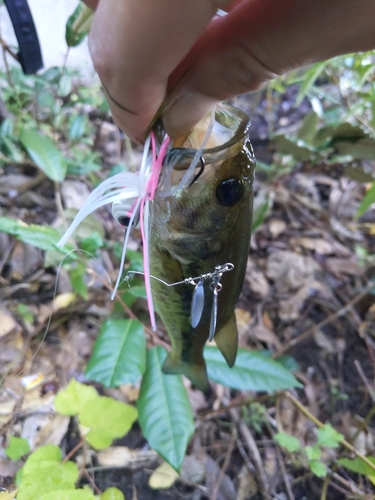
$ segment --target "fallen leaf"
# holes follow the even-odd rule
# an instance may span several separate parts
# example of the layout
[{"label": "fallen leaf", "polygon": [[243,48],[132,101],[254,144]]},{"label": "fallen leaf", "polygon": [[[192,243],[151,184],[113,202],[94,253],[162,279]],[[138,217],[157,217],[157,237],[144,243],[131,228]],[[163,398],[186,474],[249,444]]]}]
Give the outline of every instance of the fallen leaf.
[{"label": "fallen leaf", "polygon": [[270,254],[267,260],[267,277],[275,281],[278,292],[286,292],[291,290],[295,290],[305,285],[307,281],[312,281],[315,274],[320,268],[313,258],[308,256],[304,256],[294,252],[284,251],[277,251],[271,254]]},{"label": "fallen leaf", "polygon": [[54,313],[61,309],[67,308],[68,307],[76,300],[77,296],[76,294],[71,292],[67,292],[56,296],[53,302],[53,309],[52,307],[53,313]]},{"label": "fallen leaf", "polygon": [[0,310],[0,338],[12,333],[16,330],[20,331],[21,329],[20,325],[16,321],[11,314],[5,307],[1,307]]},{"label": "fallen leaf", "polygon": [[266,297],[269,293],[269,288],[270,290],[269,284],[263,272],[249,259],[247,267],[246,272],[245,280],[251,290],[257,298],[262,298]]},{"label": "fallen leaf", "polygon": [[313,337],[316,343],[325,353],[326,354],[332,355],[336,353],[337,352],[336,348],[335,343],[331,341],[329,337],[322,332],[321,330],[317,330],[313,335]]},{"label": "fallen leaf", "polygon": [[82,182],[78,180],[64,180],[60,185],[60,190],[62,199],[64,203],[64,207],[67,209],[71,209],[80,210],[84,204],[90,194],[88,187]]},{"label": "fallen leaf", "polygon": [[160,466],[156,468],[151,475],[149,479],[148,484],[152,489],[166,489],[171,487],[175,482],[179,475],[167,462],[163,462]]},{"label": "fallen leaf", "polygon": [[[220,475],[221,470],[217,463],[209,456],[207,456],[206,465],[206,481],[205,485],[207,489],[209,499],[214,490]],[[222,479],[218,492],[217,500],[236,500],[237,496],[235,488],[233,483],[230,477],[226,473]]]},{"label": "fallen leaf", "polygon": [[[251,315],[249,311],[240,308],[236,308],[235,311],[236,320],[237,326],[238,331],[239,341],[241,344],[241,339],[246,336],[249,332],[250,329]],[[246,347],[246,344],[243,346]]]},{"label": "fallen leaf", "polygon": [[264,324],[260,323],[252,328],[250,333],[252,337],[257,339],[261,342],[263,342],[276,348],[276,350],[281,350],[282,346],[281,343],[273,331],[267,328]]},{"label": "fallen leaf", "polygon": [[253,474],[249,470],[248,465],[243,465],[237,477],[239,482],[238,487],[238,500],[252,500],[256,496],[258,492],[258,488],[256,480]]},{"label": "fallen leaf", "polygon": [[34,441],[34,446],[39,447],[47,444],[60,445],[68,430],[70,422],[70,417],[58,414],[49,415],[49,419],[44,421],[44,425],[41,426],[35,436]]},{"label": "fallen leaf", "polygon": [[271,235],[273,239],[275,239],[286,230],[286,225],[285,221],[278,219],[271,219],[268,224],[268,227]]},{"label": "fallen leaf", "polygon": [[149,466],[158,459],[158,454],[153,450],[141,450],[133,449],[123,446],[112,446],[108,448],[97,452],[97,458],[100,465],[104,467],[122,467],[120,468],[128,467],[133,469],[146,466]]},{"label": "fallen leaf", "polygon": [[316,238],[301,237],[297,238],[292,238],[290,241],[291,245],[296,246],[301,246],[306,249],[311,250],[323,255],[329,255],[334,253],[334,248],[332,244],[325,240],[321,238]]},{"label": "fallen leaf", "polygon": [[191,455],[186,455],[183,462],[180,474],[182,478],[186,480],[196,484],[200,484],[203,482],[205,475],[205,467],[207,456],[203,451],[199,451]]},{"label": "fallen leaf", "polygon": [[279,305],[279,310],[278,312],[280,320],[287,323],[298,319],[302,308],[304,304],[306,299],[310,296],[314,289],[312,285],[308,284],[299,289],[296,293],[286,300],[280,300]]}]

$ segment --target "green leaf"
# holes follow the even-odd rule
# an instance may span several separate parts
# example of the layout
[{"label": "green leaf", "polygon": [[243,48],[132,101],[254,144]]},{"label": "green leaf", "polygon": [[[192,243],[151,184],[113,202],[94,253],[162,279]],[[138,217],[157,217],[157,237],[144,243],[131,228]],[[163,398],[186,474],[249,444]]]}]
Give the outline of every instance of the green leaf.
[{"label": "green leaf", "polygon": [[30,466],[33,464],[37,464],[44,461],[56,462],[57,463],[61,461],[62,457],[61,451],[59,447],[55,445],[45,445],[35,450],[28,458],[23,469],[28,471]]},{"label": "green leaf", "polygon": [[354,160],[372,160],[375,156],[375,139],[367,137],[359,140],[354,143],[349,141],[335,142],[334,146],[336,150],[339,155],[350,156]]},{"label": "green leaf", "polygon": [[147,368],[143,379],[137,404],[139,412],[139,420],[143,433],[149,444],[155,450],[175,469],[179,471],[189,442],[194,432],[194,423],[192,411],[186,390],[183,384],[181,376],[163,375],[161,368],[166,356],[166,350],[159,346],[149,349],[147,356]]},{"label": "green leaf", "polygon": [[9,446],[5,450],[5,454],[12,460],[19,460],[23,456],[29,453],[30,449],[29,444],[27,440],[19,437],[11,436],[9,442]]},{"label": "green leaf", "polygon": [[52,180],[57,182],[61,182],[65,179],[67,165],[64,158],[60,151],[55,145],[53,141],[48,137],[42,135],[35,130],[23,128],[20,133],[20,141],[25,148],[32,159],[43,172]]},{"label": "green leaf", "polygon": [[72,489],[68,490],[60,491],[55,491],[45,494],[37,500],[95,500],[95,497],[93,493],[87,489]]},{"label": "green leaf", "polygon": [[233,368],[229,368],[224,358],[216,347],[206,346],[204,352],[207,368],[209,378],[221,384],[234,389],[243,390],[265,391],[270,393],[279,390],[302,386],[291,373],[280,363],[270,358],[261,352],[244,349],[238,349],[236,362]]},{"label": "green leaf", "polygon": [[316,113],[312,112],[304,117],[302,124],[298,132],[297,137],[303,141],[313,146],[316,135],[319,119]]},{"label": "green leaf", "polygon": [[274,436],[275,441],[277,441],[280,446],[286,450],[290,452],[296,452],[300,450],[301,446],[299,440],[294,436],[284,433],[276,433]]},{"label": "green leaf", "polygon": [[309,460],[317,460],[321,458],[322,451],[321,450],[318,445],[314,445],[316,446],[306,446],[305,449],[306,455]]},{"label": "green leaf", "polygon": [[308,93],[316,81],[322,73],[326,67],[329,61],[324,61],[313,65],[311,68],[304,73],[304,79],[300,87],[298,95],[296,100],[295,107],[299,106],[304,98]]},{"label": "green leaf", "polygon": [[69,132],[69,138],[74,141],[82,137],[85,131],[88,121],[88,117],[83,114],[79,114],[81,115],[76,115],[73,119],[70,125]]},{"label": "green leaf", "polygon": [[[348,470],[357,473],[364,475],[371,481],[371,483],[375,485],[375,474],[374,470],[369,467],[364,461],[357,457],[353,460],[346,458],[342,458],[337,460],[337,462]],[[371,461],[375,466],[375,457],[367,457]]]},{"label": "green leaf", "polygon": [[[59,233],[54,229],[48,226],[43,226],[32,224],[27,225],[21,221],[5,217],[0,217],[0,232],[4,232],[15,236],[23,242],[44,250],[56,250],[56,245],[60,239]],[[60,250],[61,252],[66,250]]]},{"label": "green leaf", "polygon": [[125,498],[122,492],[116,488],[112,487],[113,488],[109,488],[106,490],[100,495],[99,500],[125,500]]},{"label": "green leaf", "polygon": [[65,36],[68,47],[73,47],[79,45],[88,33],[89,33],[94,16],[94,12],[85,5],[81,1],[73,13],[68,19],[66,26],[66,34]]},{"label": "green leaf", "polygon": [[326,446],[330,448],[334,448],[338,447],[339,443],[344,439],[344,435],[338,432],[333,428],[331,424],[327,423],[323,428],[318,429],[317,434],[317,443],[315,444],[322,446]]},{"label": "green leaf", "polygon": [[85,372],[86,377],[101,383],[107,387],[116,387],[123,384],[129,383],[134,384],[138,382],[144,373],[146,368],[146,344],[143,325],[138,321],[130,319],[124,320],[107,319],[102,325],[99,336],[96,341],[93,349],[93,353],[90,359]]},{"label": "green leaf", "polygon": [[314,475],[320,478],[325,477],[327,474],[327,470],[325,464],[323,463],[319,460],[312,460],[308,462],[309,466]]},{"label": "green leaf", "polygon": [[132,406],[113,399],[109,397],[100,396],[85,403],[80,412],[78,417],[81,424],[91,429],[86,437],[91,446],[97,449],[103,449],[108,447],[112,443],[113,439],[123,437],[131,428],[138,416],[138,410]]},{"label": "green leaf", "polygon": [[98,397],[98,393],[94,387],[89,386],[82,384],[74,379],[71,380],[66,388],[58,393],[55,399],[54,404],[57,411],[62,414],[65,415],[73,416],[79,413],[88,401]]},{"label": "green leaf", "polygon": [[17,500],[40,500],[44,494],[61,490],[69,490],[74,489],[75,482],[78,480],[79,471],[75,463],[69,462],[61,463],[61,451],[56,445],[47,445],[38,449],[32,454],[28,458],[23,468],[22,477],[17,498]]},{"label": "green leaf", "polygon": [[77,261],[79,262],[75,262],[69,271],[69,275],[71,284],[73,290],[81,296],[84,300],[88,300],[88,292],[86,283],[84,278],[86,273],[86,263]]},{"label": "green leaf", "polygon": [[360,205],[356,214],[356,218],[358,218],[362,216],[370,207],[374,202],[375,204],[375,181],[370,188],[366,193]]},{"label": "green leaf", "polygon": [[61,77],[59,83],[58,92],[60,97],[65,97],[69,95],[71,93],[72,89],[72,78],[70,74],[64,73]]},{"label": "green leaf", "polygon": [[94,231],[91,235],[84,239],[81,243],[81,248],[86,251],[90,253],[95,255],[98,249],[102,247],[103,247],[104,243],[102,238],[100,234],[98,232]]}]

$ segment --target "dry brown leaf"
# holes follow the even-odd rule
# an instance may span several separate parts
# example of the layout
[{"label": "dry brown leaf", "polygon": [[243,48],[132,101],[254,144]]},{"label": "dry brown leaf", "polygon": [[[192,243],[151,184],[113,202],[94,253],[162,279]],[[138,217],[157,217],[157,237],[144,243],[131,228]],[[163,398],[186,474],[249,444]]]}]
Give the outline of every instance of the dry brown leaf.
[{"label": "dry brown leaf", "polygon": [[[374,449],[374,438],[373,433],[371,428],[367,426],[363,427],[364,419],[358,416],[353,416],[347,411],[342,417],[342,426],[338,430],[344,434],[345,438],[350,441],[357,450],[364,455],[368,455],[372,453]],[[352,441],[355,436],[354,442]],[[357,432],[362,429],[359,433]]]},{"label": "dry brown leaf", "polygon": [[[209,456],[207,456],[206,465],[206,487],[208,491],[208,496],[211,496],[216,486],[221,470],[217,463]],[[237,496],[235,488],[233,483],[229,476],[225,474],[222,480],[218,491],[217,500],[236,500]]]},{"label": "dry brown leaf", "polygon": [[131,403],[137,401],[139,396],[140,386],[141,385],[126,384],[122,384],[119,388],[120,391],[125,395],[127,402]]},{"label": "dry brown leaf", "polygon": [[41,250],[31,245],[26,244],[20,241],[17,241],[13,249],[10,260],[11,268],[11,277],[16,281],[22,281],[26,277],[35,272],[38,268],[42,266],[43,262],[42,254]]},{"label": "dry brown leaf", "polygon": [[9,311],[3,306],[0,309],[0,338],[5,336],[16,331],[21,331],[22,329],[21,327],[13,317]]},{"label": "dry brown leaf", "polygon": [[273,239],[277,239],[276,238],[285,231],[287,226],[285,221],[278,219],[271,219],[268,224],[268,227],[271,235]]},{"label": "dry brown leaf", "polygon": [[246,273],[245,280],[249,287],[256,297],[263,298],[267,296],[269,292],[269,284],[263,273],[249,258]]},{"label": "dry brown leaf", "polygon": [[307,282],[312,280],[316,271],[320,269],[317,263],[310,257],[287,251],[278,251],[271,254],[270,255],[267,260],[267,277],[275,281],[277,288],[279,292],[286,292],[291,290],[295,290],[306,284]]},{"label": "dry brown leaf", "polygon": [[328,271],[334,275],[339,279],[343,279],[343,275],[356,276],[360,276],[364,273],[365,268],[361,266],[357,263],[349,259],[346,259],[333,257],[331,258],[326,258],[325,265]]},{"label": "dry brown leaf", "polygon": [[13,398],[5,392],[2,388],[0,391],[0,427],[2,427],[10,421],[13,417],[13,412],[15,408],[17,400]]},{"label": "dry brown leaf", "polygon": [[241,338],[245,337],[249,333],[251,320],[251,315],[249,311],[240,308],[236,308],[235,311],[238,333],[240,344],[241,342]]},{"label": "dry brown leaf", "polygon": [[49,420],[45,422],[45,425],[40,427],[35,437],[34,443],[35,447],[42,446],[48,444],[59,445],[66,434],[68,430],[70,421],[70,417],[64,415],[56,414],[54,415],[50,416]]},{"label": "dry brown leaf", "polygon": [[317,345],[327,354],[332,355],[336,353],[336,349],[335,342],[331,340],[330,340],[328,336],[324,334],[324,332],[320,330],[317,330],[313,335],[313,337]]},{"label": "dry brown leaf", "polygon": [[278,461],[278,455],[275,447],[270,445],[266,445],[263,451],[264,455],[263,462],[268,481],[270,491],[274,490],[278,485],[282,478],[280,467]]},{"label": "dry brown leaf", "polygon": [[251,473],[246,465],[243,465],[237,477],[239,482],[238,485],[238,500],[252,500],[256,496],[258,492],[258,488],[256,480],[253,474]]},{"label": "dry brown leaf", "polygon": [[205,475],[205,468],[207,456],[203,451],[199,451],[191,455],[185,455],[181,469],[181,478],[193,483],[197,484],[201,484],[203,482]]},{"label": "dry brown leaf", "polygon": [[88,187],[82,182],[78,180],[66,180],[60,184],[61,197],[64,203],[64,207],[67,209],[71,209],[80,210],[90,194]]},{"label": "dry brown leaf", "polygon": [[309,284],[302,287],[292,296],[286,300],[280,300],[279,306],[280,305],[278,313],[280,320],[287,323],[298,319],[302,308],[306,299],[312,294],[313,287]]},{"label": "dry brown leaf", "polygon": [[273,331],[269,329],[263,324],[259,323],[259,324],[252,328],[250,333],[252,337],[258,339],[259,341],[275,347],[277,351],[282,349],[282,345],[281,343]]},{"label": "dry brown leaf", "polygon": [[324,239],[320,238],[299,237],[297,238],[292,238],[290,241],[291,245],[296,246],[300,246],[306,249],[311,250],[323,255],[329,255],[334,253],[334,246],[330,243]]}]

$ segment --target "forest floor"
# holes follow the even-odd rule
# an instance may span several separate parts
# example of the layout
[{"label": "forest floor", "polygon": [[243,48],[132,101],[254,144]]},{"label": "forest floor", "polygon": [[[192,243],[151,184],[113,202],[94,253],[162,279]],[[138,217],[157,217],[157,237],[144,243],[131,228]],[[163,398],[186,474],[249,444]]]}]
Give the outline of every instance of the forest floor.
[{"label": "forest floor", "polygon": [[[359,221],[354,217],[365,192],[364,184],[347,177],[342,166],[305,161],[289,172],[257,170],[255,186],[255,217],[259,217],[259,224],[253,234],[244,287],[236,308],[240,346],[271,350],[274,355],[289,354],[298,363],[295,375],[305,388],[283,393],[272,394],[234,391],[213,383],[206,395],[186,383],[197,425],[179,479],[167,490],[155,490],[149,487],[147,479],[161,460],[148,447],[137,423],[126,437],[115,442],[108,450],[98,453],[81,449],[72,458],[83,464],[99,491],[114,485],[123,491],[127,500],[193,499],[234,500],[267,499],[296,500],[325,498],[336,500],[347,498],[372,498],[373,487],[368,479],[346,471],[334,464],[337,456],[351,456],[342,449],[327,449],[322,458],[331,471],[327,479],[317,478],[306,465],[301,455],[285,453],[272,438],[275,427],[300,439],[302,449],[316,441],[316,425],[295,404],[296,398],[320,422],[329,422],[365,455],[373,453],[374,422],[363,421],[375,405],[375,301],[369,285],[375,271],[375,211],[370,209]],[[0,450],[6,435],[18,435],[27,438],[34,448],[47,443],[57,444],[68,454],[80,441],[76,421],[53,412],[54,395],[72,378],[84,381],[84,371],[102,320],[114,310],[109,293],[96,279],[88,284],[89,298],[59,307],[53,305],[57,268],[46,264],[40,250],[0,232]],[[55,224],[61,212],[55,197],[53,183],[30,164],[5,165],[0,180],[0,209],[2,215],[37,224]],[[93,116],[96,132],[95,148],[103,155],[103,179],[112,167],[122,160],[138,162],[141,152],[124,150],[119,130],[110,122]],[[103,267],[115,281],[119,262],[113,251],[113,243],[122,241],[122,232],[111,216],[109,208],[104,208],[93,215],[103,228],[108,247],[91,264],[99,274]],[[263,95],[252,117],[251,138],[256,156],[263,162],[270,163],[276,151],[274,142],[269,140],[269,103]],[[299,122],[310,107],[305,101],[297,110],[292,107],[292,97],[287,95],[272,110],[272,129],[283,129]],[[61,184],[61,202],[65,209],[79,209],[92,187],[86,179],[69,178]],[[0,453],[0,485],[10,489],[22,461],[11,461]],[[139,388],[128,386],[108,390],[95,385],[100,392],[126,402],[136,402]],[[60,269],[56,294],[71,292],[71,286],[65,270]],[[41,373],[40,384],[25,392],[26,377]],[[138,300],[133,309],[138,318],[146,318],[144,300]],[[140,233],[135,229],[131,243],[132,250],[140,250]],[[160,323],[158,335],[168,343],[168,338]],[[241,100],[238,105],[246,107],[247,100]]]}]

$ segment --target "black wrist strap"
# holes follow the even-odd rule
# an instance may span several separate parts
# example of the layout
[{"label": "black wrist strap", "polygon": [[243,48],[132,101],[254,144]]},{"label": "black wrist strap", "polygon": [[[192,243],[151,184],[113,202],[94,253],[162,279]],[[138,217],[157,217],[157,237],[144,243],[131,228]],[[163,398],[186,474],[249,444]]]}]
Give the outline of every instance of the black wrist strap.
[{"label": "black wrist strap", "polygon": [[18,58],[24,73],[25,74],[33,74],[43,67],[43,62],[38,37],[30,10],[26,0],[4,0],[7,9],[14,28],[15,33],[19,46]]}]

